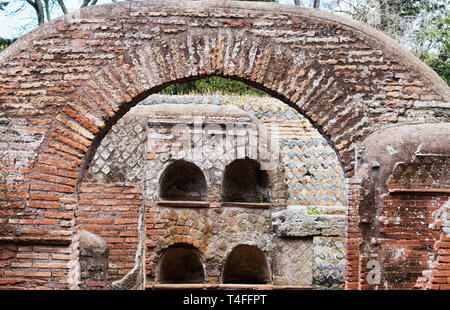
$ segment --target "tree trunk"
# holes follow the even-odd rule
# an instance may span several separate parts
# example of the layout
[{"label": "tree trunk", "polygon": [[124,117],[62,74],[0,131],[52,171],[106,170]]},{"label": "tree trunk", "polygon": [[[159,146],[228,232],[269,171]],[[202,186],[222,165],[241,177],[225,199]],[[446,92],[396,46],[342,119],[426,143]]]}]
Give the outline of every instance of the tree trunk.
[{"label": "tree trunk", "polygon": [[68,14],[68,11],[65,4],[62,0],[59,0],[57,1],[63,13],[64,14]]},{"label": "tree trunk", "polygon": [[388,30],[390,13],[389,10],[389,5],[388,3],[384,1],[380,1],[381,28],[382,31],[387,32]]},{"label": "tree trunk", "polygon": [[44,23],[45,21],[45,19],[43,7],[41,2],[39,1],[41,0],[35,0],[35,2],[34,2],[31,0],[26,0],[26,2],[34,8],[36,12],[36,15],[38,19],[38,25],[40,25]]},{"label": "tree trunk", "polygon": [[320,0],[314,0],[314,2],[313,7],[318,9],[320,6]]},{"label": "tree trunk", "polygon": [[300,0],[294,0],[294,4],[297,6],[300,6]]},{"label": "tree trunk", "polygon": [[47,21],[50,21],[50,17],[51,19],[50,15],[49,0],[44,0],[45,9],[45,13],[47,17]]},{"label": "tree trunk", "polygon": [[35,5],[36,5],[35,8],[38,19],[38,25],[41,25],[45,23],[45,18],[43,4],[42,6],[41,0],[36,0]]}]

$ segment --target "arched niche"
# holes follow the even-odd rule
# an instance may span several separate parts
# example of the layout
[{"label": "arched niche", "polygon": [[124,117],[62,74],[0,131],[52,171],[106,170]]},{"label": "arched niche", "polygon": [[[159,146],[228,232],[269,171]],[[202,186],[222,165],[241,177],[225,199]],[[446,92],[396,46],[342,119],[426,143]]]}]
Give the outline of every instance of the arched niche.
[{"label": "arched niche", "polygon": [[269,202],[270,190],[270,184],[268,175],[266,171],[261,169],[261,165],[256,161],[252,159],[238,159],[231,162],[225,169],[222,184],[222,201],[227,202]]},{"label": "arched niche", "polygon": [[176,160],[166,167],[160,178],[160,185],[159,196],[160,200],[183,201],[206,201],[208,192],[206,179],[201,169],[194,164],[184,160]]},{"label": "arched niche", "polygon": [[168,284],[205,283],[205,275],[201,257],[196,248],[191,245],[185,244],[175,244],[170,247],[163,253],[159,264],[157,280],[160,284]]},{"label": "arched niche", "polygon": [[268,261],[264,253],[257,247],[253,245],[237,245],[228,256],[224,266],[222,280],[224,284],[267,284],[271,283],[271,273]]}]

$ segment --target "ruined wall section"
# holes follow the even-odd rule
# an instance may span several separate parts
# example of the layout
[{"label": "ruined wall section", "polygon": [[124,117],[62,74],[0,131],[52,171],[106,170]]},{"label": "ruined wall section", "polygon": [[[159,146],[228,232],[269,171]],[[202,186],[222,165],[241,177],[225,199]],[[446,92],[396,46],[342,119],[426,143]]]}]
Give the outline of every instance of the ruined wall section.
[{"label": "ruined wall section", "polygon": [[429,265],[431,268],[422,272],[422,276],[418,277],[414,289],[423,289],[430,290],[442,289],[446,290],[450,289],[450,231],[450,201],[448,201],[433,213],[433,222],[429,224],[430,228],[436,229],[440,231],[440,238],[433,244],[434,256],[430,257],[431,262]]},{"label": "ruined wall section", "polygon": [[[387,193],[381,195],[381,201],[369,200],[373,194],[367,195],[365,199],[361,193],[369,190],[367,179],[355,184],[355,201],[349,205],[349,214],[348,219],[354,220],[357,225],[349,225],[347,232],[348,247],[347,259],[352,267],[347,270],[347,286],[362,289],[401,289],[424,288],[445,289],[446,285],[438,271],[430,271],[434,268],[442,268],[444,276],[447,266],[438,264],[445,261],[446,243],[441,241],[447,238],[444,232],[440,229],[443,222],[437,219],[437,211],[444,210],[449,196],[449,167],[448,156],[440,153],[431,153],[421,154],[418,149],[414,154],[410,161],[397,161],[391,175],[387,179],[385,184]],[[439,275],[440,279],[430,278],[431,274]],[[379,203],[381,207],[377,210],[372,206]],[[359,257],[358,261],[353,263],[354,257]],[[425,144],[420,151],[425,151]],[[446,147],[439,143],[438,147]],[[442,259],[438,253],[444,254]],[[381,167],[374,167],[375,171]],[[406,144],[407,140],[402,141]]]},{"label": "ruined wall section", "polygon": [[77,218],[77,225],[81,229],[91,232],[105,240],[109,247],[108,268],[108,278],[102,287],[107,288],[111,281],[119,279],[132,270],[135,265],[135,257],[139,240],[138,222],[140,214],[144,213],[143,184],[143,178],[147,164],[145,158],[147,135],[147,125],[144,119],[130,115],[126,118],[122,119],[114,126],[103,140],[94,156],[89,169],[80,185]]},{"label": "ruined wall section", "polygon": [[[205,275],[207,283],[220,283],[222,269],[228,249],[239,244],[255,244],[271,258],[274,285],[288,286],[299,285],[303,286],[314,285],[338,288],[343,286],[345,260],[343,245],[344,226],[343,222],[345,182],[341,169],[332,149],[310,124],[291,108],[272,98],[263,98],[220,96],[175,96],[153,95],[141,103],[115,125],[102,142],[93,158],[80,190],[82,212],[78,213],[80,226],[101,236],[108,242],[110,253],[108,277],[110,281],[129,272],[133,265],[138,233],[135,229],[139,210],[138,206],[142,201],[146,210],[146,271],[150,284],[157,279],[159,259],[164,250],[175,244],[191,244],[204,256],[206,266]],[[226,127],[216,125],[228,123],[236,126],[240,122],[251,122],[252,118],[260,121],[270,138],[276,137],[282,173],[268,171],[271,185],[270,198],[272,210],[221,207],[221,185],[224,169],[239,153],[233,145],[231,153],[224,156],[214,157],[216,150],[206,149],[211,146],[204,140],[199,143],[204,149],[187,148],[189,152],[179,152],[185,143],[194,141],[194,134],[203,132],[208,125],[215,124],[214,135],[226,138]],[[161,177],[164,170],[178,159],[188,160],[196,164],[205,174],[208,185],[208,201],[206,205],[191,208],[162,205],[158,202]],[[288,216],[294,222],[285,226],[292,232],[289,239],[273,230],[274,225],[273,209],[280,211],[292,208],[296,211]],[[324,187],[314,193],[314,205],[293,189],[311,190],[311,179]],[[288,147],[290,156],[281,151],[287,144],[304,145],[304,152],[297,148]],[[245,157],[251,153],[247,139],[240,154]],[[314,175],[306,175],[299,170],[306,165],[310,170],[315,165]],[[323,156],[334,164],[318,164],[317,158]],[[92,218],[93,213],[101,210],[101,218]],[[314,210],[321,215],[307,215],[308,210]],[[298,216],[306,221],[303,228],[301,221],[295,222]],[[184,125],[180,135],[174,127]],[[326,182],[323,177],[328,174],[335,174]],[[319,217],[320,223],[308,220]],[[218,114],[218,106],[224,106]],[[310,231],[306,227],[317,227]],[[235,112],[226,114],[227,109]],[[139,183],[135,177],[140,174]],[[303,229],[304,233],[294,232]]]},{"label": "ruined wall section", "polygon": [[377,220],[382,224],[379,237],[371,241],[374,246],[379,246],[378,256],[383,267],[381,274],[381,283],[389,289],[412,289],[423,272],[433,266],[435,246],[444,235],[439,226],[431,225],[436,221],[435,216],[437,210],[443,209],[449,198],[450,181],[449,166],[449,156],[437,154],[423,154],[417,153],[410,163],[398,163],[386,183],[389,194],[383,195],[383,206]]},{"label": "ruined wall section", "polygon": [[[16,288],[77,288],[78,271],[77,254],[78,232],[75,228],[76,188],[84,158],[94,139],[98,142],[117,119],[144,97],[171,83],[207,75],[221,75],[243,80],[266,90],[299,110],[312,120],[334,146],[348,176],[353,174],[356,145],[375,130],[407,124],[448,123],[449,88],[435,73],[391,39],[363,24],[324,12],[266,3],[175,1],[154,3],[128,2],[86,8],[55,20],[21,38],[0,54],[1,145],[0,192],[1,271],[5,287],[13,283]],[[45,254],[35,261],[30,255],[35,248]],[[60,251],[70,254],[53,259],[53,254]]]},{"label": "ruined wall section", "polygon": [[[149,138],[147,153],[149,165],[145,178],[147,201],[154,205],[149,211],[154,217],[147,216],[151,223],[147,227],[147,235],[153,247],[148,247],[148,263],[146,267],[149,285],[158,285],[158,276],[161,272],[160,260],[164,251],[173,245],[188,244],[198,249],[203,258],[206,283],[221,283],[223,266],[226,259],[226,252],[237,245],[251,243],[267,253],[271,246],[270,211],[259,208],[256,202],[257,196],[253,197],[255,203],[247,203],[243,208],[231,202],[224,206],[222,199],[225,168],[234,161],[248,158],[256,160],[263,165],[265,160],[261,155],[258,125],[251,116],[237,107],[233,107],[198,104],[183,104],[182,100],[170,105],[154,100],[152,106],[138,106],[148,116]],[[162,174],[172,164],[181,160],[187,161],[196,165],[204,174],[208,188],[208,196],[206,202],[188,201],[166,202],[160,196],[159,190]],[[269,176],[270,192],[266,198],[273,202],[275,207],[283,206],[283,201],[274,199],[284,196],[284,188],[273,179],[279,169],[278,157],[272,171],[267,171]]]},{"label": "ruined wall section", "polygon": [[[300,283],[310,283],[323,288],[343,288],[345,276],[345,240],[345,207],[347,186],[340,164],[334,151],[320,133],[303,117],[293,109],[273,98],[267,97],[240,97],[213,95],[209,96],[176,96],[154,95],[140,103],[144,105],[165,104],[205,104],[229,106],[236,106],[264,123],[270,137],[278,139],[280,151],[280,162],[283,168],[282,180],[274,180],[274,184],[284,184],[285,189],[280,191],[279,198],[282,204],[281,210],[289,209],[278,214],[272,212],[271,224],[277,235],[295,237],[304,240],[303,253],[309,258],[302,263],[307,265],[310,260],[315,262],[309,268],[303,267],[296,274],[309,279]],[[296,283],[288,277],[277,283]],[[278,242],[279,246],[283,248],[282,242],[290,242],[282,238]],[[293,266],[294,262],[285,261],[285,264]],[[287,258],[282,255],[277,255],[282,261]],[[274,201],[274,192],[272,198],[273,207],[277,205]],[[294,272],[288,272],[293,279]],[[310,275],[312,267],[314,278]],[[274,178],[281,175],[275,174]],[[315,259],[310,259],[314,255]]]}]

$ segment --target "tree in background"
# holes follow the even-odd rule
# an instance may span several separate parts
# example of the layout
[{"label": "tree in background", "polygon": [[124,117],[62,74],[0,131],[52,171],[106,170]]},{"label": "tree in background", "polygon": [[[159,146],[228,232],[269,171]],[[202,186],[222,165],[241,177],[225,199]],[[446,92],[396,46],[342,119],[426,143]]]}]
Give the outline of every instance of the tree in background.
[{"label": "tree in background", "polygon": [[11,44],[12,44],[14,40],[10,39],[0,38],[0,52],[10,45]]},{"label": "tree in background", "polygon": [[[51,20],[56,16],[60,16],[62,14],[67,14],[69,11],[67,6],[68,0],[12,0],[8,1],[0,1],[0,9],[3,9],[8,6],[13,6],[16,8],[10,13],[13,15],[22,13],[26,7],[30,6],[33,8],[35,15],[35,20],[37,23],[37,25],[41,25]],[[98,0],[80,0],[79,8],[96,5]],[[116,0],[111,0],[111,2],[116,2]]]},{"label": "tree in background", "polygon": [[[449,14],[448,6],[450,0],[398,0],[394,1],[390,0],[334,0],[330,6],[332,11],[345,13],[356,19],[366,23],[380,30],[403,43],[408,43],[416,38],[418,33],[431,25],[427,24],[433,19],[442,19]],[[418,42],[414,42],[414,46]]]},{"label": "tree in background", "polygon": [[449,0],[334,0],[331,6],[331,11],[345,13],[356,19],[366,23],[389,35],[407,48],[433,69],[449,84],[450,80],[450,45],[449,41],[450,33],[450,19]]},{"label": "tree in background", "polygon": [[450,86],[450,15],[447,11],[447,15],[444,19],[438,18],[433,19],[429,22],[429,26],[424,29],[417,34],[418,40],[422,40],[421,48],[417,53],[420,59],[433,68]]}]

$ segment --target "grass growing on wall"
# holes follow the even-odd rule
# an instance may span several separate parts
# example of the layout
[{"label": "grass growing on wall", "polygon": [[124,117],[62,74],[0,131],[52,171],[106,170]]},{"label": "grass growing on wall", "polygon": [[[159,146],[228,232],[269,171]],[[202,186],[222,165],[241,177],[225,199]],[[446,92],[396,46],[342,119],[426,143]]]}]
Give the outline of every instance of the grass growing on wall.
[{"label": "grass growing on wall", "polygon": [[177,95],[185,95],[200,94],[209,95],[213,94],[228,95],[238,95],[261,96],[269,96],[265,92],[252,87],[242,82],[220,77],[214,76],[203,79],[170,85],[161,91],[162,94]]}]

